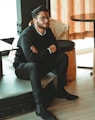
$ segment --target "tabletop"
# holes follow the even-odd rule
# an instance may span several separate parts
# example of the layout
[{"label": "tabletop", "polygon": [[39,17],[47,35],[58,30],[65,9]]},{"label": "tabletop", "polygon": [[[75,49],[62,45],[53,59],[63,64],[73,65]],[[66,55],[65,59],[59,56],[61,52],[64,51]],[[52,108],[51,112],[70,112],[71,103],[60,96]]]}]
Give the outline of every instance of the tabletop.
[{"label": "tabletop", "polygon": [[70,17],[72,19],[70,20],[76,21],[89,22],[95,22],[95,13],[90,13],[86,14],[80,14],[74,15]]},{"label": "tabletop", "polygon": [[0,52],[10,51],[13,50],[17,49],[17,47],[14,48],[12,45],[4,41],[0,40]]}]

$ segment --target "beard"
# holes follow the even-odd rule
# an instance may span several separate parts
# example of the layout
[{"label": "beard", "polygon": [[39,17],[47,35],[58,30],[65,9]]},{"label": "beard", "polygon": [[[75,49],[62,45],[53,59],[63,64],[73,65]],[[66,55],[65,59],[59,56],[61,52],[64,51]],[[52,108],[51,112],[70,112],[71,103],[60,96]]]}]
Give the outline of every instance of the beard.
[{"label": "beard", "polygon": [[49,28],[49,23],[39,24],[41,23],[37,22],[37,26],[42,29],[46,29]]}]

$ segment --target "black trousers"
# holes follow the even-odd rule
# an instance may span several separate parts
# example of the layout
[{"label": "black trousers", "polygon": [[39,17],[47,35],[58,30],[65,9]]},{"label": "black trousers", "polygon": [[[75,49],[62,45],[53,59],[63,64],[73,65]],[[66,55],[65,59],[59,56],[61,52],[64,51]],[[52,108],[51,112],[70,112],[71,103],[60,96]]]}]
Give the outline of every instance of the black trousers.
[{"label": "black trousers", "polygon": [[23,79],[25,79],[26,81],[26,79],[31,81],[32,90],[34,98],[36,104],[41,104],[43,102],[42,97],[41,79],[41,77],[47,73],[52,71],[52,72],[56,74],[58,79],[57,82],[58,80],[57,85],[57,89],[58,89],[62,90],[64,86],[65,85],[66,85],[67,78],[67,74],[68,60],[68,56],[64,53],[63,52],[59,54],[56,60],[55,60],[51,63],[47,63],[47,64],[45,63],[39,64],[32,62],[20,63],[16,69],[15,68],[15,72],[18,78]]}]

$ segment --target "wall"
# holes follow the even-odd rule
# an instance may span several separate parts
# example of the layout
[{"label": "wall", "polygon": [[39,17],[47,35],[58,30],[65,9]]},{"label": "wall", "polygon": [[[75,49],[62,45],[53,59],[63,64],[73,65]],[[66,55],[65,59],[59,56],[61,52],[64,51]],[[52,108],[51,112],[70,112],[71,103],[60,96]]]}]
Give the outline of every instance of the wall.
[{"label": "wall", "polygon": [[0,39],[4,38],[8,38],[16,36],[16,30],[17,32],[16,27],[16,21],[17,23],[16,18],[16,0],[0,0]]}]

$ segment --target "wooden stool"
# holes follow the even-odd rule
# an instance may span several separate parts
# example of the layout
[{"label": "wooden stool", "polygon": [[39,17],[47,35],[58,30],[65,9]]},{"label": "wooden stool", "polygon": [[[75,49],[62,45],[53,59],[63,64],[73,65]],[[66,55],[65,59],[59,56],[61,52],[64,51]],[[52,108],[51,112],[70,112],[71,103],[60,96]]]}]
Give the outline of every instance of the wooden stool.
[{"label": "wooden stool", "polygon": [[67,76],[67,82],[68,82],[72,81],[76,79],[76,60],[75,47],[75,43],[69,40],[58,40],[58,43],[61,49],[61,51],[66,53],[68,57],[68,63]]}]

